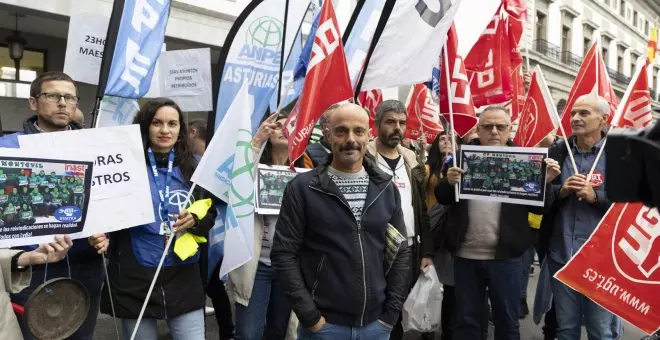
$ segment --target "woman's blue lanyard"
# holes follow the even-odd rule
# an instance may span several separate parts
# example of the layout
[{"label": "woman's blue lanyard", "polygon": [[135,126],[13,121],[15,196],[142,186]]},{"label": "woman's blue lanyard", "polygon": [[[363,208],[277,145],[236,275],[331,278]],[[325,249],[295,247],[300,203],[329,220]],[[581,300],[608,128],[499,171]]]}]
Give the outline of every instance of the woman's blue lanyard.
[{"label": "woman's blue lanyard", "polygon": [[161,221],[168,224],[167,230],[169,230],[169,201],[171,181],[173,169],[174,155],[174,151],[172,150],[170,151],[168,161],[168,166],[164,190],[159,180],[159,175],[157,167],[155,158],[152,150],[148,147],[148,156],[153,174],[156,187],[157,187],[160,199],[159,212]]}]

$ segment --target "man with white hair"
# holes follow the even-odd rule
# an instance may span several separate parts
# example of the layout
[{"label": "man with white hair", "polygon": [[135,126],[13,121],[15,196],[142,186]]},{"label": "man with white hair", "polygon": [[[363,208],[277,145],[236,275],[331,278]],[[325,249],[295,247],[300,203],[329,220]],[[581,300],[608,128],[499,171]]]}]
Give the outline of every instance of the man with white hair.
[{"label": "man with white hair", "polygon": [[[552,276],[568,262],[589,238],[608,209],[611,204],[605,193],[605,153],[599,159],[592,176],[587,177],[603,144],[604,138],[603,128],[607,123],[610,107],[606,99],[594,94],[589,94],[579,97],[571,111],[571,126],[573,134],[567,140],[556,143],[549,150],[549,156],[561,164],[561,174],[554,179],[552,187],[554,193],[549,214],[544,215],[541,229],[552,228],[547,257],[548,265]],[[589,338],[607,340],[616,338],[620,332],[618,321],[613,315],[585,296],[573,290],[556,279],[552,279],[552,290],[554,297],[558,327],[557,334],[559,340],[580,340],[582,319],[585,324]],[[577,174],[570,164],[565,162],[567,149],[564,143],[568,143],[574,156]]]}]

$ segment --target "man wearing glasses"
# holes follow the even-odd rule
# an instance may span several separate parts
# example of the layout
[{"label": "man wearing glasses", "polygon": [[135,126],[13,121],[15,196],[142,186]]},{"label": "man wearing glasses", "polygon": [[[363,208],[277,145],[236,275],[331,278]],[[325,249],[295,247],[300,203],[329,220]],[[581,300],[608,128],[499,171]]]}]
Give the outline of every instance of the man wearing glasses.
[{"label": "man wearing glasses", "polygon": [[[495,330],[495,340],[520,340],[519,324],[521,273],[521,256],[531,245],[532,240],[528,220],[528,212],[542,214],[543,208],[495,202],[463,200],[455,202],[454,185],[458,184],[467,173],[458,167],[448,169],[447,176],[438,183],[435,192],[438,203],[450,206],[447,221],[445,240],[446,247],[455,257],[454,269],[457,312],[457,323],[454,332],[454,339],[481,339],[482,330],[482,321],[487,311],[483,307],[486,296],[490,299]],[[485,109],[481,116],[476,130],[478,137],[469,144],[488,146],[513,146],[510,136],[512,128],[510,115],[505,107],[492,106]],[[547,159],[548,178],[554,178],[559,172],[559,165],[555,160]]]},{"label": "man wearing glasses", "polygon": [[[23,122],[23,130],[0,138],[0,147],[7,148],[19,148],[18,136],[24,134],[46,133],[82,129],[81,125],[72,120],[78,107],[77,87],[71,77],[61,72],[46,72],[37,77],[31,84],[29,103],[30,109],[36,114]],[[81,239],[73,241],[73,246],[68,254],[68,260],[70,267],[71,278],[78,280],[86,287],[90,297],[90,308],[89,313],[84,323],[70,339],[93,339],[95,325],[98,314],[101,289],[104,277],[102,264],[102,257],[95,254],[106,251],[109,242],[103,233],[90,236],[89,240]],[[11,301],[23,306],[30,295],[44,280],[44,265],[32,267],[32,280],[30,286],[19,293],[11,296]],[[62,261],[48,266],[48,279],[70,276],[67,261]],[[32,339],[21,319],[21,329],[25,339]],[[25,250],[34,250],[37,246],[27,246]]]}]

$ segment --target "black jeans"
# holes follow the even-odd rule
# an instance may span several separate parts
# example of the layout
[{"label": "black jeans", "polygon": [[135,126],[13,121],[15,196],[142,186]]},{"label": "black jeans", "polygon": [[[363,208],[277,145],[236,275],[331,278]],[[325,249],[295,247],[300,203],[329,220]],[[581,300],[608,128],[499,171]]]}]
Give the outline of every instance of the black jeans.
[{"label": "black jeans", "polygon": [[227,340],[234,337],[235,328],[232,317],[231,304],[223,282],[219,277],[219,272],[222,259],[214,270],[208,282],[206,291],[208,296],[211,300],[215,311],[215,316],[219,329],[219,340]]},{"label": "black jeans", "polygon": [[[444,285],[444,290],[441,311],[441,340],[452,340],[457,320],[457,304],[454,286]],[[486,298],[483,304],[483,315],[481,324],[482,330],[482,335],[481,340],[487,340],[489,323],[488,318],[490,308],[488,303],[488,299]]]},{"label": "black jeans", "polygon": [[[90,308],[87,316],[82,326],[68,339],[75,340],[90,340],[94,339],[94,333],[97,320],[102,289],[105,277],[103,267],[102,257],[98,254],[96,258],[90,259],[84,262],[70,262],[71,272],[71,278],[81,282],[86,288],[89,294],[90,302]],[[20,305],[24,305],[34,290],[44,282],[45,266],[33,266],[32,271],[32,278],[30,286],[19,293],[11,295],[11,301]],[[66,259],[57,263],[48,265],[47,280],[60,277],[68,277],[69,273]],[[30,335],[22,318],[18,318],[21,329],[25,340],[29,340],[33,339]]]}]

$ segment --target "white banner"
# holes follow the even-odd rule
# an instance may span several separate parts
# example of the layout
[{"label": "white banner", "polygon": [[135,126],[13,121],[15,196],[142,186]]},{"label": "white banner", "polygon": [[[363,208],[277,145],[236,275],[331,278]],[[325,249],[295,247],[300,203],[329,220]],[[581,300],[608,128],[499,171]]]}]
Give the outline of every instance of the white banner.
[{"label": "white banner", "polygon": [[98,84],[100,68],[104,50],[109,20],[109,17],[95,13],[75,10],[71,14],[69,26],[65,59],[63,71],[77,81],[94,85]]},{"label": "white banner", "polygon": [[100,106],[97,121],[97,127],[108,127],[132,124],[135,117],[140,108],[137,99],[108,96],[104,96]]},{"label": "white banner", "polygon": [[98,232],[109,232],[150,223],[155,220],[142,140],[138,124],[113,127],[18,136],[21,149],[31,151],[36,150],[48,154],[69,154],[94,162],[91,193],[85,230],[71,236],[77,238],[82,238]]},{"label": "white banner", "polygon": [[158,65],[158,78],[161,96],[171,98],[180,106],[183,111],[211,111],[213,107],[212,96],[211,60],[209,48],[168,51],[161,54]]}]

